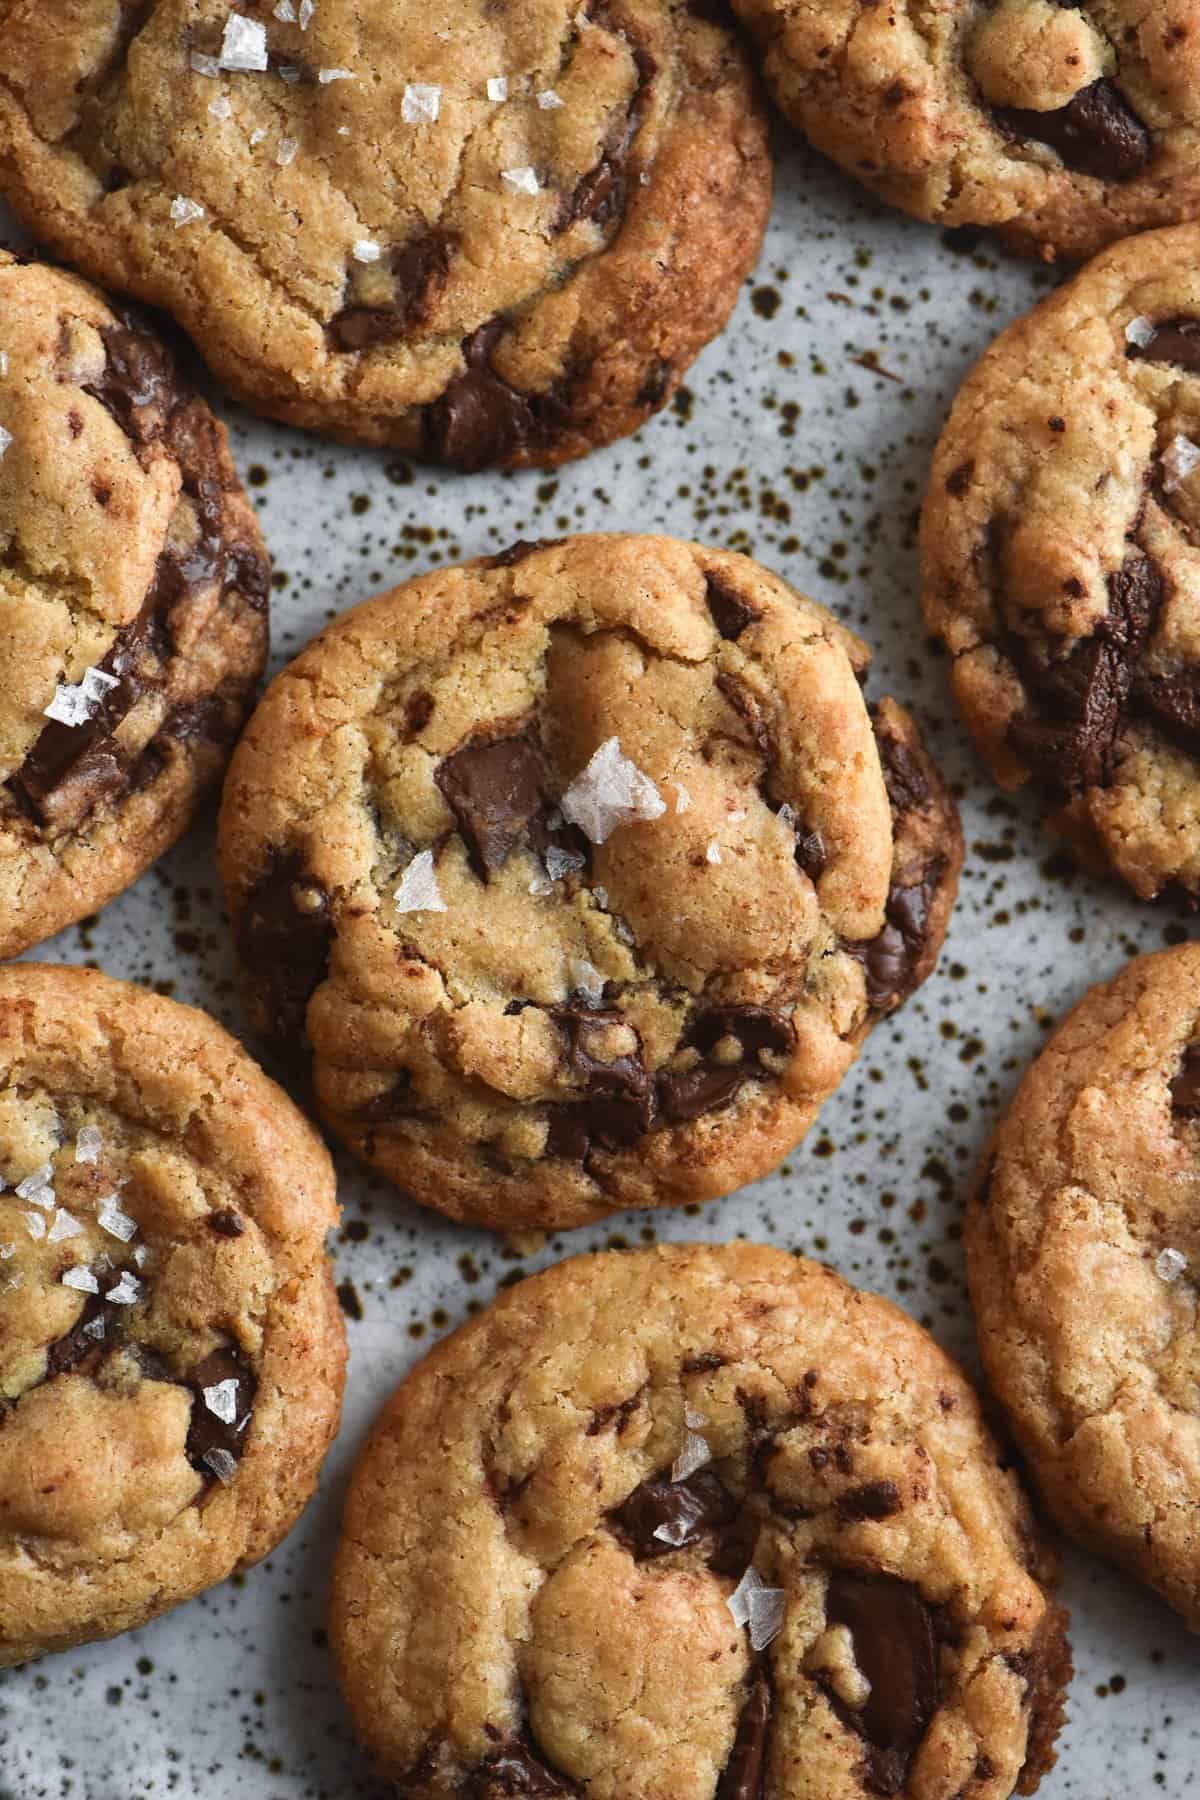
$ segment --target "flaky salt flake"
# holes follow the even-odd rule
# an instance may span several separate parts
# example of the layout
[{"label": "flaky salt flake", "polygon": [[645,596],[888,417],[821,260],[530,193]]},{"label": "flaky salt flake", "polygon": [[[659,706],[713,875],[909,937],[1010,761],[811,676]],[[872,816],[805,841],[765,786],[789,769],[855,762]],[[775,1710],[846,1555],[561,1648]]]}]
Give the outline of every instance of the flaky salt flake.
[{"label": "flaky salt flake", "polygon": [[685,1424],[690,1430],[699,1432],[703,1430],[708,1421],[705,1415],[697,1410],[690,1407],[685,1407]]},{"label": "flaky salt flake", "polygon": [[1164,492],[1169,493],[1176,491],[1200,465],[1200,446],[1184,435],[1176,435],[1163,454],[1161,461]]},{"label": "flaky salt flake", "polygon": [[754,1566],[750,1564],[733,1593],[727,1597],[726,1604],[735,1624],[740,1627],[747,1626],[750,1617],[749,1596],[755,1592],[762,1591],[764,1587],[762,1580]]},{"label": "flaky salt flake", "polygon": [[723,859],[720,847],[715,840],[709,843],[706,848],[705,855],[707,863],[714,865],[720,865]]},{"label": "flaky salt flake", "polygon": [[438,888],[433,850],[424,850],[416,855],[405,870],[394,896],[398,912],[402,913],[426,911],[445,912],[447,908]]},{"label": "flaky salt flake", "polygon": [[230,1378],[202,1390],[206,1408],[224,1423],[233,1425],[237,1419],[238,1385],[237,1378]]},{"label": "flaky salt flake", "polygon": [[60,1209],[55,1214],[47,1235],[47,1243],[59,1243],[79,1234],[84,1230],[83,1223],[64,1209]]},{"label": "flaky salt flake", "polygon": [[273,8],[273,16],[282,23],[296,23],[296,14],[293,0],[278,0],[278,4]]},{"label": "flaky salt flake", "polygon": [[99,1285],[93,1273],[87,1267],[74,1267],[65,1271],[61,1278],[62,1284],[81,1292],[92,1294],[99,1294]]},{"label": "flaky salt flake", "polygon": [[691,808],[692,800],[689,790],[681,782],[675,782],[675,788],[676,792],[675,811],[679,815],[686,812]]},{"label": "flaky salt flake", "polygon": [[205,218],[205,208],[197,202],[180,194],[173,199],[170,208],[170,216],[176,229]]},{"label": "flaky salt flake", "polygon": [[202,1460],[211,1471],[223,1484],[227,1485],[233,1480],[237,1470],[237,1459],[229,1452],[217,1446],[205,1452]]},{"label": "flaky salt flake", "polygon": [[653,1537],[675,1548],[681,1547],[688,1542],[695,1528],[693,1520],[677,1519],[658,1525],[653,1532]]},{"label": "flaky salt flake", "polygon": [[435,123],[439,117],[441,98],[441,87],[432,84],[410,83],[405,88],[401,104],[401,114],[403,121],[410,124]]},{"label": "flaky salt flake", "polygon": [[748,814],[745,808],[738,807],[731,811],[728,816],[730,823],[741,823],[747,818]]},{"label": "flaky salt flake", "polygon": [[35,1241],[39,1241],[45,1237],[47,1228],[46,1220],[42,1213],[33,1211],[25,1211],[23,1215],[30,1235]]},{"label": "flaky salt flake", "polygon": [[535,195],[540,192],[540,185],[536,172],[533,167],[526,165],[501,171],[501,182],[510,192]]},{"label": "flaky salt flake", "polygon": [[553,892],[554,885],[546,873],[534,877],[529,884],[528,891],[531,896],[539,898],[544,897]]},{"label": "flaky salt flake", "polygon": [[141,1299],[143,1291],[142,1283],[128,1271],[124,1271],[117,1284],[106,1293],[105,1298],[111,1303],[122,1305],[134,1305]]},{"label": "flaky salt flake", "polygon": [[141,1269],[145,1268],[151,1257],[151,1253],[148,1247],[144,1245],[138,1245],[133,1252],[133,1258],[137,1267]]},{"label": "flaky salt flake", "polygon": [[316,9],[314,0],[299,0],[297,12],[297,21],[301,30],[306,31]]},{"label": "flaky salt flake", "polygon": [[1155,327],[1151,319],[1143,315],[1134,318],[1126,325],[1125,336],[1127,343],[1142,349],[1147,347],[1155,335]]},{"label": "flaky salt flake", "polygon": [[755,1652],[761,1652],[767,1648],[782,1628],[786,1609],[786,1590],[760,1587],[751,1591],[748,1597],[749,1626],[751,1646]]},{"label": "flaky salt flake", "polygon": [[10,1260],[15,1254],[16,1250],[16,1243],[0,1244],[0,1261]]},{"label": "flaky salt flake", "polygon": [[544,111],[561,109],[565,103],[554,89],[548,89],[537,92],[537,106]]},{"label": "flaky salt flake", "polygon": [[361,239],[354,242],[352,249],[353,259],[364,264],[373,264],[379,262],[383,254],[381,245],[371,240]]},{"label": "flaky salt flake", "polygon": [[280,140],[277,151],[276,160],[279,165],[285,167],[289,166],[294,160],[299,148],[298,140],[290,138],[285,138]]},{"label": "flaky salt flake", "polygon": [[684,1444],[679,1455],[672,1465],[671,1478],[674,1483],[684,1481],[711,1461],[711,1451],[705,1438],[689,1428],[685,1434]]},{"label": "flaky salt flake", "polygon": [[489,100],[495,103],[503,103],[509,98],[509,84],[506,76],[488,78],[486,85],[487,96]]},{"label": "flaky salt flake", "polygon": [[220,65],[216,57],[193,50],[190,56],[190,66],[195,73],[210,78],[216,78],[220,72]]},{"label": "flaky salt flake", "polygon": [[342,124],[337,129],[337,134],[342,137],[347,138],[351,137],[351,131],[348,125]]},{"label": "flaky salt flake", "polygon": [[570,873],[585,867],[586,859],[581,853],[563,849],[554,845],[549,845],[545,854],[545,867],[551,881],[557,882]]},{"label": "flaky salt flake", "polygon": [[14,441],[12,434],[4,427],[0,425],[0,458],[2,458]]},{"label": "flaky salt flake", "polygon": [[792,806],[785,801],[778,807],[777,816],[787,829],[795,830],[798,816]]},{"label": "flaky salt flake", "polygon": [[255,148],[264,141],[268,134],[265,128],[260,127],[256,127],[250,134],[248,142],[251,148]]},{"label": "flaky salt flake", "polygon": [[227,95],[220,95],[209,102],[208,111],[210,115],[222,120],[230,118],[232,111],[232,103]]},{"label": "flaky salt flake", "polygon": [[1178,1280],[1188,1268],[1188,1258],[1181,1252],[1173,1248],[1166,1248],[1159,1253],[1155,1263],[1156,1272],[1163,1281],[1170,1284]]},{"label": "flaky salt flake", "polygon": [[318,81],[322,86],[339,81],[356,79],[354,72],[346,68],[334,67],[318,69]]},{"label": "flaky salt flake", "polygon": [[225,25],[219,61],[220,68],[231,71],[260,72],[268,69],[268,58],[266,28],[264,24],[250,20],[235,12],[230,17]]},{"label": "flaky salt flake", "polygon": [[85,1125],[80,1128],[75,1141],[75,1159],[78,1164],[95,1164],[103,1145],[103,1137],[99,1129],[92,1125]]},{"label": "flaky salt flake", "polygon": [[568,963],[568,972],[572,990],[581,993],[590,1004],[598,1004],[603,998],[606,981],[605,977],[590,961],[580,958],[571,958]]},{"label": "flaky salt flake", "polygon": [[666,805],[653,781],[622,754],[618,738],[614,736],[604,742],[562,797],[561,810],[568,821],[578,826],[593,843],[602,845],[619,825],[635,821],[652,821],[666,812]]},{"label": "flaky salt flake", "polygon": [[15,1188],[16,1197],[23,1200],[33,1198],[36,1204],[44,1205],[48,1203],[38,1196],[44,1191],[49,1190],[52,1203],[53,1199],[52,1181],[53,1171],[52,1164],[47,1161],[21,1180]]},{"label": "flaky salt flake", "polygon": [[6,378],[9,372],[9,359],[6,351],[0,349],[0,378]]},{"label": "flaky salt flake", "polygon": [[112,1193],[101,1200],[97,1214],[98,1222],[105,1232],[123,1242],[129,1242],[137,1233],[137,1222],[120,1208],[116,1193]]}]

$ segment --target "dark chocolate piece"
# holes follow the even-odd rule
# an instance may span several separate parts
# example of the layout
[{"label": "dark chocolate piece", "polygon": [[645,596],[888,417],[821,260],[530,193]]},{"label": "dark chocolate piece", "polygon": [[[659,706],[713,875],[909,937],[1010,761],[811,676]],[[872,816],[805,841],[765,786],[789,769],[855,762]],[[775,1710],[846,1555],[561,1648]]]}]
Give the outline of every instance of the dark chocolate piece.
[{"label": "dark chocolate piece", "polygon": [[485,880],[502,869],[515,847],[526,837],[531,820],[544,808],[543,770],[532,735],[525,734],[505,738],[470,742],[442,762],[435,773],[436,784],[454,814],[478,875]]},{"label": "dark chocolate piece", "polygon": [[1170,1084],[1172,1110],[1184,1117],[1200,1117],[1200,1042],[1188,1044],[1183,1053],[1179,1071]]},{"label": "dark chocolate piece", "polygon": [[569,1067],[585,1088],[588,1097],[570,1105],[552,1109],[548,1145],[549,1153],[580,1160],[592,1142],[609,1151],[628,1147],[639,1140],[653,1125],[657,1104],[654,1084],[639,1055],[621,1055],[607,1062],[595,1053],[599,1036],[613,1027],[628,1026],[621,1013],[614,1011],[596,1011],[570,1006],[555,1010],[553,1016],[567,1038]]},{"label": "dark chocolate piece", "polygon": [[846,1523],[884,1519],[892,1516],[902,1508],[898,1486],[891,1480],[878,1480],[846,1490],[836,1500],[835,1511],[839,1519]]},{"label": "dark chocolate piece", "polygon": [[451,234],[435,227],[392,249],[389,266],[394,280],[392,302],[382,306],[352,305],[344,308],[329,321],[325,331],[332,346],[339,351],[353,352],[402,341],[411,327],[425,317],[444,285],[458,240]]},{"label": "dark chocolate piece", "polygon": [[744,630],[761,617],[758,612],[725,578],[709,573],[706,577],[706,602],[714,623],[721,637],[732,641],[738,639]]},{"label": "dark chocolate piece", "polygon": [[762,1007],[746,1005],[709,1006],[697,1013],[684,1042],[708,1056],[722,1040],[733,1037],[741,1044],[743,1060],[749,1060],[763,1050],[785,1056],[794,1044],[794,1027],[786,1016]]},{"label": "dark chocolate piece", "polygon": [[522,451],[541,452],[551,445],[569,422],[569,407],[559,387],[531,395],[513,388],[494,371],[490,354],[505,328],[504,320],[492,319],[463,341],[464,370],[452,379],[441,396],[424,409],[425,450],[430,457],[469,472],[504,461]]},{"label": "dark chocolate piece", "polygon": [[918,986],[921,962],[927,950],[929,933],[929,913],[946,866],[940,857],[929,866],[919,881],[909,886],[892,886],[886,903],[884,928],[874,940],[844,944],[846,951],[862,963],[865,972],[868,1005],[876,1013],[893,1009]]},{"label": "dark chocolate piece", "polygon": [[828,1623],[846,1626],[852,1637],[855,1662],[871,1686],[869,1696],[861,1710],[838,1704],[839,1715],[863,1736],[869,1747],[867,1781],[873,1792],[891,1796],[903,1787],[915,1752],[940,1701],[940,1685],[932,1612],[912,1585],[891,1577],[870,1577],[837,1570],[830,1576],[825,1606]]},{"label": "dark chocolate piece", "polygon": [[1159,364],[1177,365],[1190,372],[1200,372],[1200,318],[1182,316],[1163,321],[1155,326],[1148,342],[1143,345],[1129,343],[1126,352],[1127,358]]},{"label": "dark chocolate piece", "polygon": [[[599,161],[578,182],[571,194],[563,197],[552,229],[559,235],[577,222],[587,221],[604,230],[623,216],[627,205],[628,187],[626,168],[631,148],[641,124],[646,105],[648,87],[656,72],[656,62],[646,51],[635,45],[633,51],[637,80],[625,117],[610,134]],[[593,6],[592,11],[593,22],[617,30],[602,8]]]},{"label": "dark chocolate piece", "polygon": [[742,1086],[747,1073],[741,1065],[718,1069],[702,1063],[692,1069],[679,1072],[663,1072],[658,1078],[658,1096],[662,1114],[673,1123],[687,1122],[727,1104]]},{"label": "dark chocolate piece", "polygon": [[771,1689],[766,1674],[760,1671],[756,1676],[740,1716],[730,1757],[718,1783],[715,1800],[763,1800],[772,1705]]},{"label": "dark chocolate piece", "polygon": [[89,1296],[78,1318],[69,1331],[48,1347],[46,1377],[48,1378],[72,1371],[86,1358],[105,1344],[108,1336],[108,1318],[111,1310],[100,1295]]},{"label": "dark chocolate piece", "polygon": [[507,1743],[484,1761],[471,1775],[465,1791],[470,1800],[508,1800],[512,1796],[554,1797],[577,1795],[580,1790],[551,1771],[530,1745],[518,1739]]},{"label": "dark chocolate piece", "polygon": [[334,934],[329,895],[308,875],[302,853],[295,848],[277,852],[252,890],[234,924],[239,955],[252,974],[267,1015],[267,1028],[271,1036],[290,1051],[302,1037],[308,1001],[325,977]]},{"label": "dark chocolate piece", "polygon": [[1049,113],[1017,108],[998,108],[995,115],[1003,128],[1016,135],[1042,143],[1055,150],[1069,169],[1108,182],[1125,182],[1143,171],[1154,153],[1150,133],[1113,82],[1102,78],[1076,94],[1067,105]]},{"label": "dark chocolate piece", "polygon": [[206,1221],[209,1229],[216,1235],[229,1239],[235,1239],[244,1234],[245,1224],[240,1215],[231,1209],[219,1209],[209,1214]]},{"label": "dark chocolate piece", "polygon": [[[195,1395],[185,1448],[188,1460],[197,1471],[211,1478],[217,1472],[206,1459],[212,1452],[223,1452],[240,1461],[244,1446],[246,1430],[252,1416],[257,1383],[251,1371],[233,1349],[223,1348],[214,1351],[189,1371],[186,1380]],[[203,1390],[220,1385],[229,1380],[236,1382],[234,1420],[227,1422],[213,1413],[205,1401]]]},{"label": "dark chocolate piece", "polygon": [[[639,1561],[652,1560],[692,1544],[730,1524],[738,1511],[734,1497],[714,1473],[703,1469],[678,1483],[664,1478],[646,1480],[607,1516],[616,1534]],[[666,1539],[657,1535],[660,1528],[671,1534]]]}]

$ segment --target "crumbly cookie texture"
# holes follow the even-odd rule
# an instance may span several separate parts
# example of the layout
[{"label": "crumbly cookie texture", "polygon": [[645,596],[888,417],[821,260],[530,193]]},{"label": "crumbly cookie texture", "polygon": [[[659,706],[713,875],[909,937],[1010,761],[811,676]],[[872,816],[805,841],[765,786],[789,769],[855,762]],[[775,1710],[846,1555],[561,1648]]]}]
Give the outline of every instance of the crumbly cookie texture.
[{"label": "crumbly cookie texture", "polygon": [[961,1372],[927,1335],[890,1303],[847,1287],[829,1268],[740,1242],[580,1257],[523,1282],[435,1349],[387,1404],[354,1472],[334,1571],[331,1634],[342,1683],[362,1738],[402,1796],[579,1795],[601,1800],[844,1800],[901,1794],[924,1800],[997,1800],[1034,1791],[1053,1754],[1070,1667],[1065,1615],[1052,1599],[1053,1562]]},{"label": "crumbly cookie texture", "polygon": [[224,793],[218,847],[229,907],[263,1030],[282,1052],[310,1056],[318,1108],[339,1138],[427,1205],[495,1228],[579,1224],[617,1209],[713,1198],[766,1171],[796,1143],[851,1062],[868,1027],[929,974],[945,931],[962,855],[956,809],[906,714],[885,700],[872,720],[859,688],[867,651],[826,613],[748,559],[663,538],[592,536],[534,546],[431,574],[351,611],[315,640],[268,690],[239,747]]},{"label": "crumbly cookie texture", "polygon": [[201,797],[217,780],[251,703],[266,655],[269,564],[250,504],[237,480],[223,429],[143,324],[74,277],[0,251],[0,641],[6,675],[0,698],[0,957],[14,954],[96,909],[131,883],[186,827]]},{"label": "crumbly cookie texture", "polygon": [[331,1162],[313,1129],[225,1032],[199,1012],[91,971],[24,964],[0,969],[0,1602],[0,1666],[139,1626],[270,1552],[309,1499],[338,1420],[345,1362],[344,1332],[323,1243],[337,1216]]},{"label": "crumbly cookie texture", "polygon": [[985,1365],[1048,1504],[1065,1529],[1138,1574],[1200,1631],[1200,1206],[1200,945],[1188,944],[1134,960],[1112,981],[1089,990],[1029,1069],[991,1144],[967,1217],[968,1271]]},{"label": "crumbly cookie texture", "polygon": [[1200,895],[1200,556],[1200,226],[1186,226],[1134,239],[1107,253],[999,337],[961,388],[934,459],[922,526],[923,596],[927,622],[952,652],[954,685],[962,712],[996,778],[1008,788],[1032,781],[1048,796],[1054,822],[1089,866],[1112,872],[1144,899],[1171,890]]},{"label": "crumbly cookie texture", "polygon": [[96,278],[164,307],[189,331],[221,380],[253,409],[354,442],[389,445],[465,468],[556,464],[633,430],[668,398],[699,349],[722,327],[760,248],[772,191],[765,117],[746,59],[730,30],[684,0],[459,0],[431,9],[425,0],[322,0],[314,7],[245,0],[237,13],[215,0],[72,1],[72,42],[64,49],[62,17],[32,0],[0,0],[5,53],[0,83],[0,187],[34,233]]},{"label": "crumbly cookie texture", "polygon": [[946,226],[995,225],[1012,247],[1041,257],[1085,256],[1134,231],[1180,222],[1200,214],[1200,7],[1195,0],[1104,0],[1078,6],[1051,0],[732,0],[733,9],[764,47],[766,79],[783,111],[825,152],[888,202]]}]

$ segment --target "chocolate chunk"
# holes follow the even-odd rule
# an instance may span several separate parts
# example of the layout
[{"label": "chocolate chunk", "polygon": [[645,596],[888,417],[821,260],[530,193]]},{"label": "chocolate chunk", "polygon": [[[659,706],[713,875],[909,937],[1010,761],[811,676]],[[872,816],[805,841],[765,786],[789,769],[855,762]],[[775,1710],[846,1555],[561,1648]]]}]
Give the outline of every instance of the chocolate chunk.
[{"label": "chocolate chunk", "polygon": [[416,1110],[412,1093],[411,1075],[406,1071],[398,1071],[390,1086],[356,1108],[354,1116],[357,1121],[368,1124],[376,1124],[394,1122],[400,1119],[413,1116]]},{"label": "chocolate chunk", "polygon": [[601,1036],[616,1027],[629,1028],[621,1012],[564,1007],[552,1015],[567,1037],[569,1066],[587,1091],[587,1098],[572,1108],[590,1139],[609,1150],[630,1147],[651,1128],[657,1107],[654,1085],[639,1055],[621,1055],[607,1061],[599,1054]]},{"label": "chocolate chunk", "polygon": [[47,1378],[72,1371],[86,1358],[104,1344],[108,1334],[108,1316],[112,1309],[107,1307],[102,1296],[89,1296],[78,1318],[69,1331],[50,1345],[47,1352]]},{"label": "chocolate chunk", "polygon": [[1189,1045],[1185,1048],[1178,1073],[1169,1084],[1173,1111],[1185,1117],[1200,1117],[1200,1042]]},{"label": "chocolate chunk", "polygon": [[931,1612],[912,1585],[890,1577],[869,1577],[839,1570],[830,1576],[825,1605],[828,1624],[846,1626],[852,1637],[855,1663],[870,1685],[870,1695],[861,1709],[839,1705],[837,1710],[869,1743],[867,1782],[873,1793],[893,1795],[903,1787],[913,1756],[938,1705],[940,1692],[936,1646]]},{"label": "chocolate chunk", "polygon": [[84,384],[83,389],[101,403],[135,444],[144,445],[162,436],[171,414],[185,397],[170,353],[153,337],[136,327],[130,314],[120,325],[102,328],[100,333],[106,349],[106,368],[93,383]]},{"label": "chocolate chunk", "polygon": [[532,735],[525,734],[506,738],[475,741],[464,746],[442,762],[435,773],[436,784],[454,814],[478,875],[485,880],[502,869],[516,846],[526,836],[530,822],[544,805],[543,770]]},{"label": "chocolate chunk", "polygon": [[1007,735],[1015,751],[1050,788],[1069,795],[1085,787],[1104,785],[1108,778],[1114,746],[1132,688],[1134,666],[1152,630],[1164,596],[1164,583],[1155,562],[1135,548],[1109,582],[1109,611],[1093,633],[1056,662],[1037,655],[1021,639],[1009,638],[1010,652],[1036,704],[1036,712],[1013,720]]},{"label": "chocolate chunk", "polygon": [[918,986],[922,960],[927,950],[929,912],[944,871],[944,862],[937,858],[913,886],[892,886],[886,903],[884,928],[874,940],[845,944],[846,951],[862,963],[866,976],[867,1003],[874,1012],[891,1010]]},{"label": "chocolate chunk", "polygon": [[742,1047],[743,1059],[748,1060],[762,1050],[783,1056],[791,1051],[795,1038],[794,1026],[786,1016],[763,1007],[730,1005],[708,1007],[699,1012],[690,1027],[685,1042],[707,1055],[723,1040],[731,1037],[737,1039]]},{"label": "chocolate chunk", "polygon": [[470,1777],[465,1791],[470,1800],[509,1800],[509,1796],[569,1796],[579,1794],[578,1789],[552,1772],[528,1744],[514,1739],[487,1758]]},{"label": "chocolate chunk", "polygon": [[394,281],[392,302],[385,306],[352,305],[341,310],[327,323],[326,334],[333,349],[352,352],[402,341],[410,329],[427,315],[444,285],[458,240],[450,233],[435,228],[393,248],[389,262]]},{"label": "chocolate chunk", "polygon": [[900,738],[881,728],[873,721],[881,767],[890,803],[894,813],[901,814],[921,811],[931,799],[931,788],[924,759]]},{"label": "chocolate chunk", "polygon": [[[747,1079],[764,1072],[757,1056],[763,1050],[786,1055],[794,1044],[794,1028],[785,1016],[757,1006],[715,1006],[699,1010],[684,1038],[684,1047],[698,1049],[706,1060],[686,1071],[660,1073],[657,1081],[659,1102],[663,1115],[673,1123],[686,1122],[729,1102]],[[708,1060],[718,1044],[731,1037],[741,1043],[741,1059],[731,1065]]]},{"label": "chocolate chunk", "polygon": [[214,1234],[229,1239],[235,1239],[244,1234],[245,1224],[240,1215],[231,1209],[219,1209],[209,1214],[206,1221],[208,1227]]},{"label": "chocolate chunk", "polygon": [[835,1512],[840,1520],[846,1523],[889,1518],[902,1508],[898,1486],[891,1480],[878,1480],[844,1491],[835,1502]]},{"label": "chocolate chunk", "polygon": [[424,409],[425,451],[431,457],[471,473],[525,451],[540,452],[550,446],[569,422],[569,406],[557,387],[533,395],[513,388],[494,372],[490,354],[505,328],[503,320],[492,319],[463,341],[464,370],[452,379],[441,396]]},{"label": "chocolate chunk", "polygon": [[820,833],[797,829],[795,835],[795,860],[802,871],[815,884],[820,878],[827,864],[827,850]]},{"label": "chocolate chunk", "polygon": [[755,1679],[740,1716],[729,1760],[718,1782],[715,1800],[761,1800],[764,1787],[772,1705],[771,1688],[766,1675],[760,1672]]},{"label": "chocolate chunk", "polygon": [[746,1078],[746,1071],[739,1065],[728,1068],[714,1068],[702,1063],[693,1069],[680,1072],[663,1072],[658,1078],[658,1098],[663,1115],[673,1123],[690,1121],[727,1103],[734,1097]]},{"label": "chocolate chunk", "polygon": [[1200,372],[1200,319],[1192,317],[1176,317],[1155,326],[1148,342],[1143,345],[1129,344],[1126,352],[1127,358],[1162,364],[1174,364],[1192,372]]},{"label": "chocolate chunk", "polygon": [[737,640],[744,630],[759,619],[760,614],[725,578],[709,573],[706,577],[706,602],[716,628],[723,639]]},{"label": "chocolate chunk", "polygon": [[585,1159],[590,1145],[590,1138],[586,1106],[561,1105],[550,1108],[545,1153],[549,1156],[580,1163]]},{"label": "chocolate chunk", "polygon": [[[701,1470],[682,1482],[654,1478],[644,1482],[619,1506],[608,1514],[611,1527],[638,1560],[651,1560],[692,1544],[732,1522],[737,1512],[737,1503],[719,1478],[709,1470]],[[661,1529],[671,1535],[665,1538],[657,1535]]]},{"label": "chocolate chunk", "polygon": [[1152,159],[1153,145],[1150,134],[1114,83],[1102,78],[1076,94],[1067,105],[1050,113],[1018,108],[997,108],[996,116],[1002,127],[1016,136],[1033,139],[1056,150],[1068,168],[1107,182],[1125,182],[1140,173]]},{"label": "chocolate chunk", "polygon": [[[245,1433],[252,1416],[257,1383],[252,1373],[233,1349],[223,1348],[213,1352],[190,1370],[186,1379],[195,1396],[184,1452],[196,1471],[211,1477],[216,1472],[205,1459],[218,1450],[240,1461],[244,1446]],[[236,1382],[234,1420],[228,1422],[218,1417],[205,1402],[203,1390],[220,1385],[229,1380]]]},{"label": "chocolate chunk", "polygon": [[326,974],[334,930],[328,894],[309,876],[300,850],[277,851],[235,920],[235,935],[240,956],[253,977],[267,1016],[267,1032],[284,1047],[293,1048],[303,1034],[308,1002]]},{"label": "chocolate chunk", "polygon": [[[656,72],[655,60],[646,52],[636,45],[632,50],[638,79],[625,116],[609,136],[600,159],[579,181],[570,195],[562,197],[552,230],[559,235],[575,223],[587,221],[604,230],[622,217],[626,208],[628,190],[626,168],[630,150],[641,124],[646,105],[649,86]],[[593,22],[617,29],[597,8],[592,9]]]},{"label": "chocolate chunk", "polygon": [[1139,715],[1148,716],[1167,738],[1192,755],[1200,755],[1200,669],[1189,668],[1172,675],[1153,674],[1137,669],[1133,679],[1131,705]]}]

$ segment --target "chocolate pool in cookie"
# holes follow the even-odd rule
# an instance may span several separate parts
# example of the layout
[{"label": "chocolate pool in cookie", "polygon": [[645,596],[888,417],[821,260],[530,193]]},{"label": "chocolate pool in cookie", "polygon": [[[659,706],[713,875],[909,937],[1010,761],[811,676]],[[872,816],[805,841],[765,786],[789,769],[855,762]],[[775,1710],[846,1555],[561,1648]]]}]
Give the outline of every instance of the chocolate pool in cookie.
[{"label": "chocolate pool in cookie", "polygon": [[1070,1660],[1051,1558],[961,1372],[923,1331],[887,1302],[851,1289],[829,1270],[784,1253],[739,1243],[578,1258],[522,1283],[433,1351],[387,1403],[354,1473],[334,1572],[331,1635],[342,1685],[363,1740],[396,1793],[420,1798],[614,1795],[627,1800],[864,1800],[882,1795],[992,1800],[1033,1793],[1053,1757]]},{"label": "chocolate pool in cookie", "polygon": [[957,813],[909,718],[889,700],[870,712],[859,688],[868,653],[826,613],[747,559],[662,538],[593,536],[535,546],[430,575],[355,609],[322,633],[273,684],[245,734],[223,795],[219,851],[233,925],[254,995],[257,1023],[283,1054],[310,1064],[319,1110],[343,1141],[430,1207],[494,1227],[578,1224],[617,1209],[713,1198],[767,1171],[796,1143],[851,1063],[866,1032],[932,970],[962,861]]},{"label": "chocolate pool in cookie", "polygon": [[266,655],[269,565],[252,508],[238,482],[223,429],[146,326],[70,275],[0,252],[0,614],[4,679],[0,693],[0,956],[12,955],[94,910],[127,886],[184,831],[204,793],[217,781],[253,696]]},{"label": "chocolate pool in cookie", "polygon": [[309,1125],[224,1032],[201,1013],[90,971],[16,964],[0,972],[0,1666],[133,1628],[266,1555],[284,1536],[310,1496],[339,1415],[346,1347],[323,1241],[337,1217],[329,1158]]}]

